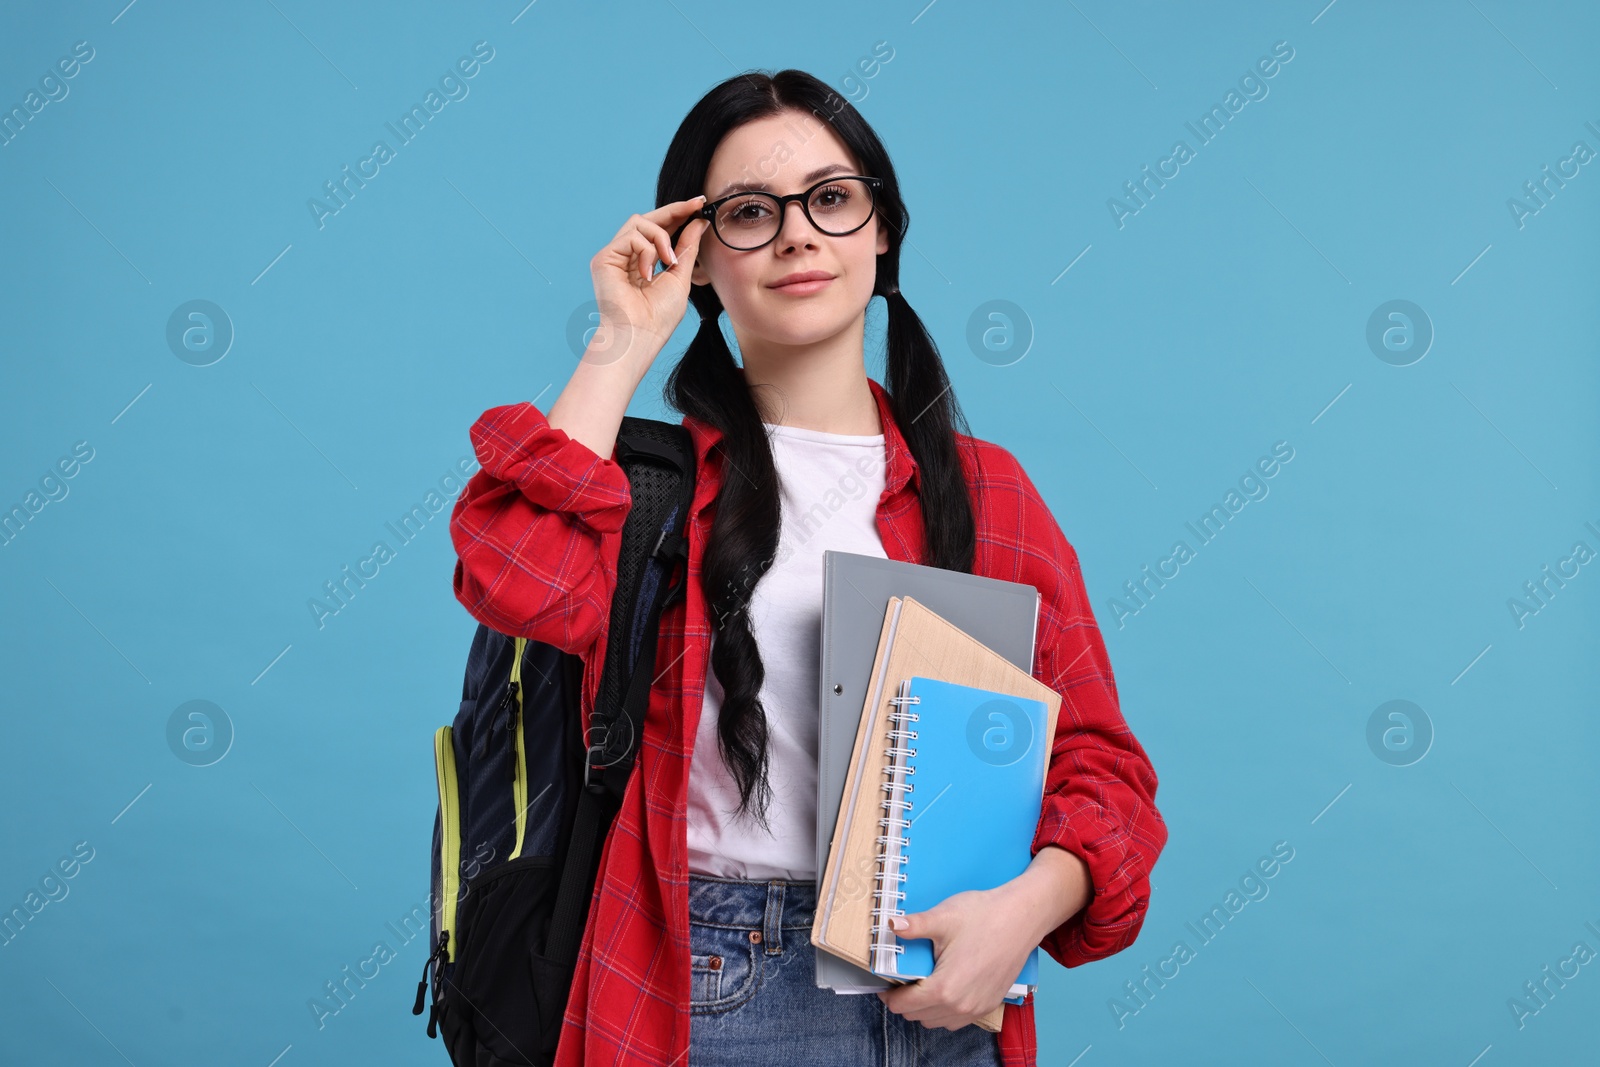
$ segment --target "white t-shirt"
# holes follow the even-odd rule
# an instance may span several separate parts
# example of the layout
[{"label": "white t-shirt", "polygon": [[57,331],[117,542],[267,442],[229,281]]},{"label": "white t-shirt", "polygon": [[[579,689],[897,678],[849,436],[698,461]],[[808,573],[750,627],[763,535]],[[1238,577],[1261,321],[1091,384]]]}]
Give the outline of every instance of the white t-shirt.
[{"label": "white t-shirt", "polygon": [[751,624],[765,672],[760,694],[768,725],[768,772],[772,793],[767,813],[770,835],[750,816],[729,817],[739,802],[739,790],[721,755],[717,732],[723,690],[708,660],[704,698],[690,768],[687,805],[688,871],[730,879],[813,879],[817,876],[815,852],[823,550],[827,549],[886,557],[876,522],[877,505],[886,485],[885,435],[844,435],[765,423],[779,477],[782,519],[777,557],[753,590],[750,608]]}]

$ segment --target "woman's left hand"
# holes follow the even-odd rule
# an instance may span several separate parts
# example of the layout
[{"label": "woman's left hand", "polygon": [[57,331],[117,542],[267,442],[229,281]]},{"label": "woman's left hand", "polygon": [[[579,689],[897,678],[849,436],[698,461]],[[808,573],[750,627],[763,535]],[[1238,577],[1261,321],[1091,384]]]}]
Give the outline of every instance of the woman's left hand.
[{"label": "woman's left hand", "polygon": [[1079,857],[1055,846],[1044,846],[1024,873],[995,889],[957,892],[931,909],[892,919],[897,937],[931,939],[936,966],[929,977],[878,992],[879,998],[894,1012],[926,1026],[956,1030],[975,1022],[1001,1003],[1018,976],[1029,953],[1040,944],[1044,936],[1081,910],[1092,895],[1087,867]]},{"label": "woman's left hand", "polygon": [[1005,907],[1002,889],[958,892],[931,909],[891,920],[900,939],[927,938],[932,940],[936,967],[930,976],[877,994],[893,1012],[931,1028],[960,1029],[985,1015],[1003,1000],[1037,941],[1029,939],[1035,924]]}]

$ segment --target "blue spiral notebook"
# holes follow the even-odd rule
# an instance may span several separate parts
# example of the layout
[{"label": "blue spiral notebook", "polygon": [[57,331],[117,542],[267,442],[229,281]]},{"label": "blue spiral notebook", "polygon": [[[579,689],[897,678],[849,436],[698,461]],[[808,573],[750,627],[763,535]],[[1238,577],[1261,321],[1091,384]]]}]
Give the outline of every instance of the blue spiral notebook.
[{"label": "blue spiral notebook", "polygon": [[[1031,862],[1051,744],[1045,702],[913,675],[903,681],[894,703],[886,774],[905,788],[887,787],[893,796],[880,847],[881,894],[873,929],[873,972],[884,977],[907,979],[931,976],[934,966],[933,943],[928,939],[901,939],[887,927],[892,915],[925,911],[960,891],[993,889],[1023,873]],[[1019,1004],[1028,989],[1037,985],[1038,947],[1028,957],[1006,1000]]]}]

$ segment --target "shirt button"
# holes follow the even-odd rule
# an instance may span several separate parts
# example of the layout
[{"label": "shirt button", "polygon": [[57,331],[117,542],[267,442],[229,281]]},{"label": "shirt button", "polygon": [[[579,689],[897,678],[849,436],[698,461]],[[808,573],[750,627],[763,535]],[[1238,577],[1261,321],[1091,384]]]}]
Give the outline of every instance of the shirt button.
[{"label": "shirt button", "polygon": [[758,930],[752,930],[749,935],[749,940],[753,943],[759,944],[762,940],[762,933]]}]

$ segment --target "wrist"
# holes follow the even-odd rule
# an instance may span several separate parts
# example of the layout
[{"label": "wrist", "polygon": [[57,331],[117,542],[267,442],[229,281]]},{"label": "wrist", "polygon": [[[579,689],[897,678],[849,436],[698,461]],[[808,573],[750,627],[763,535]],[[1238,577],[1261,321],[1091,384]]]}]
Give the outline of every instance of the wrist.
[{"label": "wrist", "polygon": [[603,330],[597,330],[582,354],[575,372],[584,372],[606,380],[612,388],[623,387],[629,399],[643,381],[658,354],[664,346],[664,341],[638,331],[607,333]]},{"label": "wrist", "polygon": [[1003,906],[1026,919],[1030,946],[1040,944],[1045,936],[1086,908],[1092,893],[1092,885],[1086,863],[1074,853],[1054,844],[1040,847],[1026,871],[997,889],[1003,894]]}]

